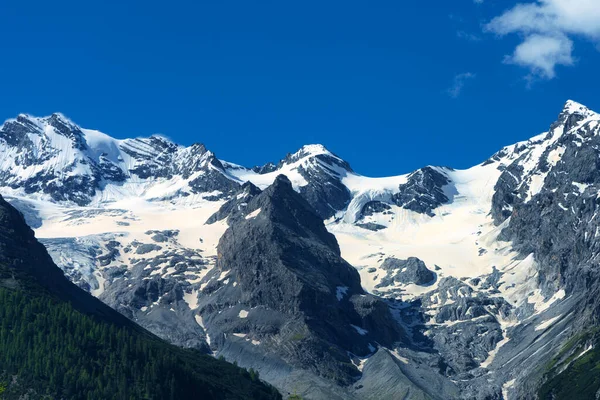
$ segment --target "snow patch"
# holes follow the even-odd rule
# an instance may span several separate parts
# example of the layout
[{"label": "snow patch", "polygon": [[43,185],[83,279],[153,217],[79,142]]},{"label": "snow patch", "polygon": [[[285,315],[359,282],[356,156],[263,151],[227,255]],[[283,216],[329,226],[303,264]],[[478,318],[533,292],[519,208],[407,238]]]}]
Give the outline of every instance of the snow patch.
[{"label": "snow patch", "polygon": [[247,220],[255,218],[261,211],[261,208],[258,208],[258,209],[245,216],[246,221]]},{"label": "snow patch", "polygon": [[184,300],[188,305],[191,310],[195,310],[198,306],[198,290],[193,290],[189,293],[188,293],[184,291],[183,298]]},{"label": "snow patch", "polygon": [[561,315],[554,317],[545,321],[541,323],[537,326],[535,327],[535,331],[545,330],[546,329],[551,326],[559,319],[560,319]]},{"label": "snow patch", "polygon": [[510,400],[508,394],[508,390],[513,387],[516,381],[516,379],[514,379],[507,381],[502,387],[502,391],[503,399],[506,400]]}]

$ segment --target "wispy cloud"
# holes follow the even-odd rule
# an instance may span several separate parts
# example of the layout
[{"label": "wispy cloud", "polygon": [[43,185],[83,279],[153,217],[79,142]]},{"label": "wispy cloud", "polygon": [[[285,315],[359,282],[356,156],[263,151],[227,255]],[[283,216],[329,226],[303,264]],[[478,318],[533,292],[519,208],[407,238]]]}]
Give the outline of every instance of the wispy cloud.
[{"label": "wispy cloud", "polygon": [[502,36],[516,33],[523,36],[523,40],[516,48],[512,54],[505,57],[505,62],[522,66],[530,69],[530,78],[535,77],[550,79],[556,77],[556,69],[557,65],[570,66],[575,64],[573,53],[574,44],[572,38],[576,35],[600,44],[600,7],[597,0],[539,0],[531,3],[518,4],[494,19],[485,26],[486,30]]},{"label": "wispy cloud", "polygon": [[477,42],[481,41],[481,37],[472,33],[460,30],[458,31],[457,32],[457,36],[458,38],[472,42]]},{"label": "wispy cloud", "polygon": [[455,76],[451,87],[447,91],[448,95],[453,98],[458,98],[461,94],[467,82],[476,78],[476,74],[469,72],[465,72],[467,73],[462,73]]}]

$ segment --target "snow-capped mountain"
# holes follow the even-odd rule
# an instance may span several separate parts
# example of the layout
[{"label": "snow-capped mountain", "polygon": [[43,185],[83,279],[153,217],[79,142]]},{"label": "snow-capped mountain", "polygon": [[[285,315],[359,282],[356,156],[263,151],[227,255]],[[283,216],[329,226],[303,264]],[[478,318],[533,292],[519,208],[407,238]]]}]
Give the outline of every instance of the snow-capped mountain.
[{"label": "snow-capped mountain", "polygon": [[565,350],[565,342],[588,331],[600,309],[595,291],[600,291],[597,260],[600,250],[598,228],[600,177],[600,115],[570,100],[547,132],[506,147],[481,164],[466,170],[429,166],[404,175],[371,179],[354,171],[347,162],[320,145],[307,145],[274,164],[251,168],[220,160],[202,145],[181,147],[162,137],[118,140],[99,132],[81,128],[60,114],[39,118],[21,115],[0,128],[0,193],[23,213],[54,259],[72,281],[158,335],[180,345],[196,347],[259,370],[262,376],[284,391],[296,390],[306,398],[370,399],[421,398],[447,399],[532,398],[596,342],[593,336]]},{"label": "snow-capped mountain", "polygon": [[186,148],[179,146],[160,136],[138,139],[116,140],[98,131],[82,129],[60,114],[54,114],[41,119],[20,114],[15,120],[6,121],[0,130],[0,185],[14,190],[18,193],[38,194],[58,202],[62,201],[84,206],[93,203],[104,203],[127,197],[142,196],[149,199],[157,197],[164,198],[201,193],[206,197],[218,199],[232,193],[240,184],[228,176],[219,160],[200,143]]}]

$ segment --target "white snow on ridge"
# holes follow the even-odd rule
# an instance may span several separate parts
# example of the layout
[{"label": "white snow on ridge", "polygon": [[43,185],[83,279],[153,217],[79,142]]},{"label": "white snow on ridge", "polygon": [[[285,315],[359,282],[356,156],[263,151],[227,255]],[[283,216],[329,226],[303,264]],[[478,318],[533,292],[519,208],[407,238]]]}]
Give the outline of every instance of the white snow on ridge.
[{"label": "white snow on ridge", "polygon": [[308,183],[300,174],[296,169],[299,164],[295,163],[280,170],[264,174],[258,174],[251,170],[243,169],[229,170],[228,173],[236,178],[240,182],[245,182],[250,181],[259,188],[264,189],[272,184],[277,176],[281,174],[286,175],[291,182],[293,187],[297,190],[301,187],[306,186]]},{"label": "white snow on ridge", "polygon": [[250,181],[258,187],[264,189],[273,183],[276,177],[281,174],[286,175],[291,182],[295,190],[309,184],[302,175],[298,172],[298,167],[310,168],[311,164],[318,162],[314,157],[320,155],[327,155],[338,158],[321,145],[316,144],[314,145],[305,145],[298,151],[290,156],[294,161],[290,163],[285,163],[277,170],[269,173],[259,174],[251,170],[229,162],[224,163],[228,168],[227,172],[240,182],[245,182]]},{"label": "white snow on ridge", "polygon": [[[508,256],[502,252],[490,251],[480,256],[480,249],[486,246],[486,242],[495,240],[495,227],[488,214],[490,209],[494,186],[501,172],[497,168],[497,163],[484,166],[477,166],[467,170],[445,170],[456,192],[451,203],[440,206],[435,211],[436,216],[431,217],[398,207],[392,205],[393,223],[385,230],[373,232],[354,226],[345,220],[341,223],[333,222],[328,224],[328,229],[336,235],[344,258],[359,269],[363,285],[367,291],[373,291],[379,280],[372,279],[376,276],[383,277],[382,273],[368,273],[369,268],[378,268],[383,258],[367,256],[382,253],[387,257],[406,259],[410,257],[418,257],[431,267],[436,265],[440,267],[442,276],[471,277],[479,276],[491,272],[491,265],[501,265]],[[411,286],[409,295],[418,295],[436,288]],[[397,177],[398,181],[405,177]]]}]

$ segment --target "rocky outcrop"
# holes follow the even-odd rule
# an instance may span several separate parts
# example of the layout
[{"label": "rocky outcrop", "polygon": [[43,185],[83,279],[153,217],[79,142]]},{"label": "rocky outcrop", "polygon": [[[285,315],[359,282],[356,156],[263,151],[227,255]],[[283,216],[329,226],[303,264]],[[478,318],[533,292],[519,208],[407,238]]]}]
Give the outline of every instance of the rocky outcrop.
[{"label": "rocky outcrop", "polygon": [[[236,346],[254,347],[275,355],[285,364],[334,381],[344,386],[352,383],[361,373],[352,364],[350,354],[363,357],[373,352],[378,345],[391,346],[403,337],[402,331],[395,323],[385,303],[363,291],[357,271],[342,259],[335,237],[326,230],[321,219],[304,198],[294,191],[290,182],[285,176],[278,176],[273,185],[247,203],[247,217],[229,228],[220,240],[218,248],[219,258],[213,276],[207,278],[199,309],[211,340],[211,346],[217,347],[226,358],[232,357],[242,365],[261,365],[255,357],[249,358],[231,350],[232,342],[240,342]],[[263,370],[269,370],[269,365],[262,365]]]},{"label": "rocky outcrop", "polygon": [[447,176],[437,168],[429,167],[425,167],[409,175],[406,183],[400,185],[398,193],[394,194],[392,198],[393,202],[400,207],[420,213],[434,216],[433,210],[439,206],[451,200],[443,188],[451,182]]},{"label": "rocky outcrop", "polygon": [[414,284],[423,286],[431,284],[435,281],[435,273],[428,269],[423,261],[415,257],[411,257],[405,260],[401,260],[392,257],[387,259],[382,263],[381,268],[386,271],[386,275],[376,287],[384,287],[396,284]]},{"label": "rocky outcrop", "polygon": [[212,224],[227,218],[230,225],[244,217],[247,213],[248,203],[255,197],[261,193],[260,189],[250,182],[245,182],[240,188],[232,197],[232,198],[222,205],[219,210],[206,221],[206,224]]}]

